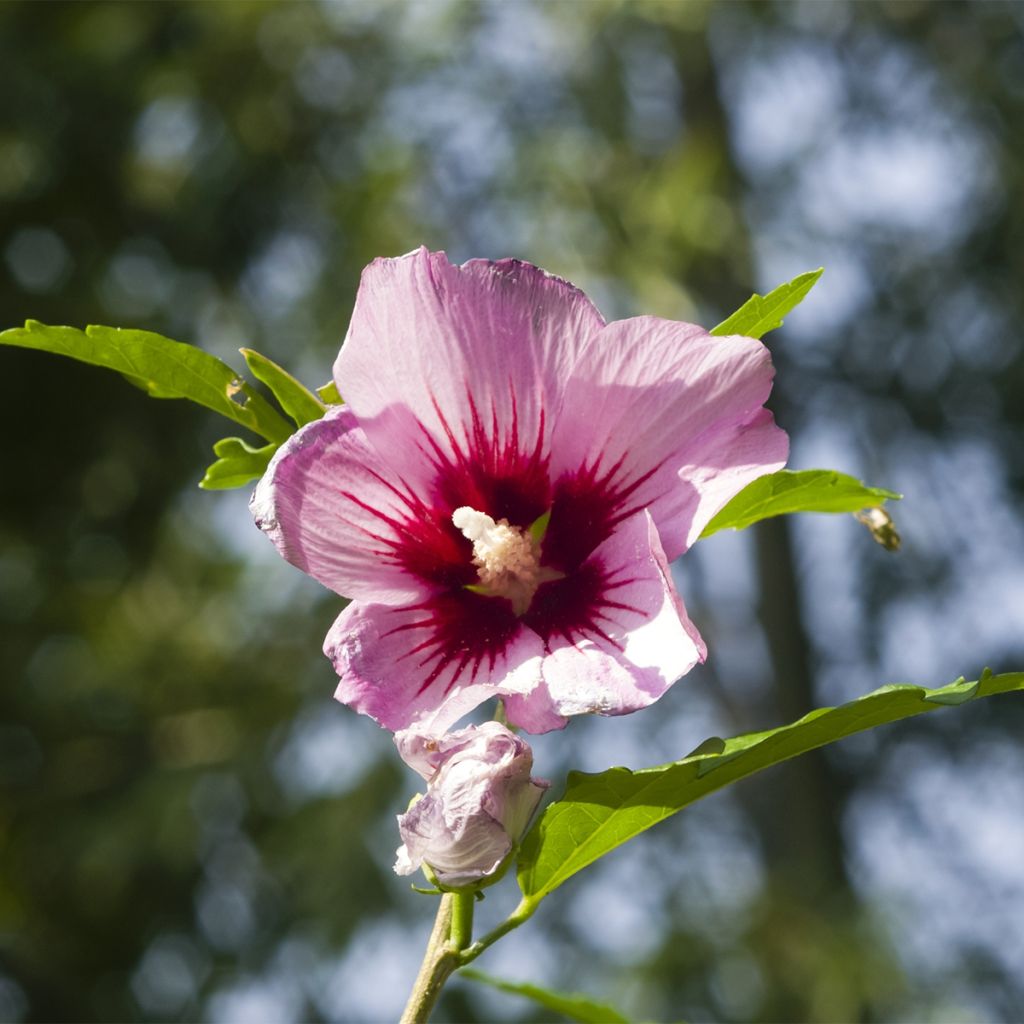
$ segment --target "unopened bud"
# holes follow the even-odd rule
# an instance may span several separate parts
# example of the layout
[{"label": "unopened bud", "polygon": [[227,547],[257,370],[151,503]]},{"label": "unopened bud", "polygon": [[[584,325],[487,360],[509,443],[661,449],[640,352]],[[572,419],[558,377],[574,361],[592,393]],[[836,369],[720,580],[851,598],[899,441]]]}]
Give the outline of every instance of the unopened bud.
[{"label": "unopened bud", "polygon": [[425,864],[440,884],[447,888],[460,888],[478,884],[496,875],[526,830],[548,783],[531,777],[532,751],[527,743],[496,721],[437,736],[410,730],[395,735],[401,757],[428,782],[427,792],[397,819],[403,844],[399,849],[394,871],[399,874],[410,874]]}]

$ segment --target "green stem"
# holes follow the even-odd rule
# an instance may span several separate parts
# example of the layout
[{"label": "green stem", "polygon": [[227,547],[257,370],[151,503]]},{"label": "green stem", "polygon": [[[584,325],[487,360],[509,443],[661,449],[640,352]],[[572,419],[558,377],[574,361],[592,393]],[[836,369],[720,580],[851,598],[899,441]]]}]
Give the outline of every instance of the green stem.
[{"label": "green stem", "polygon": [[450,948],[449,942],[453,915],[454,894],[446,894],[441,897],[435,922],[420,969],[405,1009],[400,1020],[400,1024],[426,1024],[445,982],[458,965],[458,954]]},{"label": "green stem", "polygon": [[469,946],[472,939],[472,932],[474,909],[476,898],[473,893],[454,893],[453,912],[450,934],[450,945],[457,954]]},{"label": "green stem", "polygon": [[445,893],[441,898],[437,914],[421,967],[399,1024],[426,1024],[447,980],[460,965],[460,954],[471,942],[475,895],[471,893]]},{"label": "green stem", "polygon": [[516,909],[507,919],[478,941],[463,949],[458,958],[458,967],[464,966],[474,960],[491,945],[506,934],[521,925],[532,916],[539,904],[539,900],[534,902],[524,897]]}]

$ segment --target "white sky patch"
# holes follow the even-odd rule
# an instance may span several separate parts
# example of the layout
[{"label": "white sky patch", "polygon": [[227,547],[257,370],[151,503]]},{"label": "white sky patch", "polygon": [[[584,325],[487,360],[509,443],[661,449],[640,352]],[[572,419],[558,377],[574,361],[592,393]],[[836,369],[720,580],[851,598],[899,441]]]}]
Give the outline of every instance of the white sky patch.
[{"label": "white sky patch", "polygon": [[[475,43],[479,59],[485,63],[495,65],[511,78],[520,81],[541,81],[550,88],[559,86],[565,72],[586,52],[587,42],[585,27],[578,16],[560,17],[553,5],[521,2],[513,4],[488,4],[482,9],[485,16]],[[557,26],[551,24],[557,17]]]},{"label": "white sky patch", "polygon": [[896,446],[890,454],[893,474],[907,494],[900,510],[907,544],[945,565],[941,578],[923,573],[917,561],[908,562],[901,592],[888,597],[882,657],[885,673],[936,686],[962,672],[972,676],[989,662],[1022,649],[1021,595],[1024,591],[1024,528],[1014,511],[1001,465],[989,442],[982,438],[963,438],[955,442],[918,438],[913,445]]},{"label": "white sky patch", "polygon": [[800,359],[813,363],[816,353],[829,366],[844,343],[842,328],[870,303],[875,293],[867,265],[854,248],[846,244],[803,237],[796,233],[767,228],[755,241],[755,259],[757,267],[757,291],[763,294],[803,273],[823,266],[825,270],[806,299],[785,318],[786,342],[801,344]]},{"label": "white sky patch", "polygon": [[158,165],[165,165],[191,161],[199,141],[202,127],[198,105],[191,97],[169,95],[156,98],[145,109],[135,125],[135,142],[138,155],[143,161]]},{"label": "white sky patch", "polygon": [[131,987],[133,994],[147,1015],[165,1019],[175,1016],[188,1006],[194,1005],[199,985],[209,973],[209,959],[188,936],[163,933],[150,943],[132,976]]},{"label": "white sky patch", "polygon": [[67,280],[74,262],[67,246],[57,233],[46,227],[35,226],[23,228],[15,233],[5,247],[4,254],[7,265],[22,288],[32,293],[45,293],[55,290]]},{"label": "white sky patch", "polygon": [[986,157],[989,142],[967,112],[951,103],[934,71],[908,50],[881,39],[859,38],[859,49],[841,55],[828,44],[759,37],[740,59],[722,59],[734,144],[741,162],[763,185],[774,181],[782,187],[770,206],[779,225],[798,219],[823,235],[847,240],[852,232],[872,227],[892,233],[910,234],[945,243],[970,229],[995,180]]},{"label": "white sky patch", "polygon": [[206,1004],[205,1019],[212,1024],[291,1024],[298,1021],[302,1006],[301,995],[294,984],[281,977],[247,977],[215,993]]},{"label": "white sky patch", "polygon": [[[863,526],[847,514],[811,514],[798,515],[792,519],[795,557],[804,599],[801,610],[811,642],[821,660],[827,664],[843,663],[849,666],[848,678],[840,690],[819,694],[819,699],[828,704],[850,700],[874,688],[870,676],[864,677],[860,660],[867,641],[861,564],[884,555]],[[836,468],[872,485],[884,486],[892,481],[872,478],[859,464],[859,454],[838,424],[818,421],[813,427],[794,438],[790,463],[795,468],[825,467]],[[893,516],[900,520],[900,501],[888,505]],[[839,677],[834,675],[830,678],[834,684]]]},{"label": "white sky patch", "polygon": [[817,145],[835,130],[835,123],[845,101],[845,91],[841,74],[830,51],[816,44],[793,43],[765,49],[756,55],[757,59],[729,64],[726,78],[727,94],[732,100],[732,138],[742,163],[759,174],[778,170],[806,150]]},{"label": "white sky patch", "polygon": [[383,757],[393,756],[394,748],[387,735],[370,720],[362,716],[356,716],[333,701],[319,699],[291,723],[286,740],[274,760],[274,775],[292,800],[300,801],[316,796],[339,795],[357,786],[367,771]]},{"label": "white sky patch", "polygon": [[129,240],[120,245],[110,261],[101,285],[104,301],[120,315],[137,318],[151,316],[167,307],[173,298],[178,271],[168,252],[154,239],[141,237]]},{"label": "white sky patch", "polygon": [[972,218],[961,215],[981,187],[978,141],[902,125],[872,126],[846,134],[801,163],[799,195],[813,225],[832,235],[868,226],[882,227],[888,231],[919,234],[945,242],[972,225]]},{"label": "white sky patch", "polygon": [[324,254],[320,242],[310,234],[295,230],[280,232],[266,247],[261,255],[246,269],[241,289],[247,301],[266,317],[279,318],[288,316],[296,304],[310,293],[318,281],[324,262]]},{"label": "white sky patch", "polygon": [[391,918],[361,927],[347,947],[346,955],[333,967],[324,969],[322,981],[315,999],[322,1014],[329,1020],[376,1021],[391,1021],[399,1018],[419,966],[430,930],[429,921],[422,927],[409,927],[408,922]]},{"label": "white sky patch", "polygon": [[926,976],[941,976],[956,969],[963,956],[973,947],[980,947],[1015,974],[1024,958],[1024,935],[1019,926],[1019,909],[1024,903],[1024,790],[1019,781],[1024,771],[1024,756],[1008,742],[982,744],[981,736],[968,761],[954,762],[937,747],[921,741],[906,742],[891,753],[877,787],[856,797],[846,820],[846,835],[855,855],[855,878],[865,897],[895,909],[887,917],[897,948],[911,969]]},{"label": "white sky patch", "polygon": [[565,907],[566,914],[588,946],[624,966],[652,955],[660,945],[662,932],[669,923],[663,894],[658,886],[637,885],[637,878],[652,877],[665,881],[650,862],[650,847],[642,841],[587,870]]}]

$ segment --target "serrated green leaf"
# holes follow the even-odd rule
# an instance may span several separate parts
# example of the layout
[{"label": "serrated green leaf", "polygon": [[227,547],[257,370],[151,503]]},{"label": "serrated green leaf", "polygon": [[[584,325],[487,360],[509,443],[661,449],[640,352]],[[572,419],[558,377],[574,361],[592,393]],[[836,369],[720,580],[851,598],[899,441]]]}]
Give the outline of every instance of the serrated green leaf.
[{"label": "serrated green leaf", "polygon": [[331,381],[326,384],[321,386],[316,389],[317,394],[322,402],[327,405],[336,405],[343,404],[343,400],[334,381]]},{"label": "serrated green leaf", "polygon": [[768,332],[781,326],[784,318],[803,300],[823,273],[823,267],[800,275],[763,296],[756,293],[733,314],[709,332],[714,336],[739,335],[758,339]]},{"label": "serrated green leaf", "polygon": [[899,500],[902,495],[885,489],[868,486],[848,475],[832,470],[817,469],[800,471],[783,470],[758,478],[746,487],[712,518],[701,534],[702,539],[726,528],[737,530],[743,529],[763,519],[796,512],[853,513],[870,506],[880,506],[887,500]]},{"label": "serrated green leaf", "polygon": [[31,320],[23,327],[0,332],[0,343],[55,353],[119,372],[154,398],[185,398],[202,405],[251,430],[267,440],[280,443],[294,431],[268,402],[239,377],[233,369],[215,357],[194,346],[176,342],[151,332],[89,325],[85,331],[65,326],[48,326]]},{"label": "serrated green leaf", "polygon": [[557,992],[527,983],[515,983],[496,978],[478,970],[464,967],[460,972],[460,976],[476,981],[510,994],[522,996],[579,1024],[629,1024],[629,1020],[611,1006],[593,1000],[583,994]]},{"label": "serrated green leaf", "polygon": [[548,806],[522,843],[518,863],[517,876],[527,912],[574,874],[632,838],[712,792],[803,753],[876,726],[986,696],[1024,690],[1024,673],[985,674],[976,682],[960,680],[935,690],[909,685],[889,685],[842,706],[815,710],[793,724],[728,739],[718,753],[694,753],[681,761],[636,772],[616,767],[598,774],[570,773],[564,798]]},{"label": "serrated green leaf", "polygon": [[199,486],[204,489],[230,489],[244,486],[263,475],[271,458],[278,447],[274,442],[260,448],[253,448],[240,438],[231,437],[220,440],[214,444],[213,450],[219,459],[209,466]]},{"label": "serrated green leaf", "polygon": [[252,349],[241,348],[240,351],[253,375],[270,389],[284,410],[292,419],[298,428],[323,417],[327,407],[310,391],[293,376],[269,358]]}]

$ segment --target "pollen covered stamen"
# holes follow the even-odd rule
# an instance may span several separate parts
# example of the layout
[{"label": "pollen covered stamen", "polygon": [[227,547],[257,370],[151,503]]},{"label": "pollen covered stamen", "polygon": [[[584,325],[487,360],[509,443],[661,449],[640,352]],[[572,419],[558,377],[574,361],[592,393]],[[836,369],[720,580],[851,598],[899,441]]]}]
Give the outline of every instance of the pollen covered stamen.
[{"label": "pollen covered stamen", "polygon": [[488,594],[509,599],[517,616],[526,612],[538,586],[551,575],[541,568],[539,558],[539,542],[526,530],[510,525],[505,518],[496,522],[491,516],[464,505],[454,511],[452,518],[453,524],[473,543],[473,564],[477,567],[480,584]]}]

